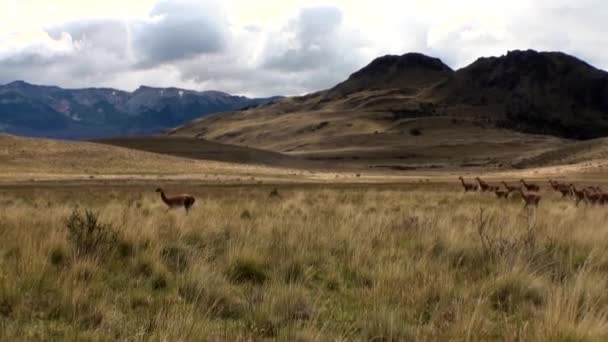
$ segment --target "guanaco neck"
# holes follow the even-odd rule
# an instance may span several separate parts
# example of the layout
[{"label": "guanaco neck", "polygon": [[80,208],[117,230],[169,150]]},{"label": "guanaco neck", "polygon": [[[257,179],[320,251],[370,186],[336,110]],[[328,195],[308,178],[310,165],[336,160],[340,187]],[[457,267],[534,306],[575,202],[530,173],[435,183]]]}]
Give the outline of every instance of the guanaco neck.
[{"label": "guanaco neck", "polygon": [[169,201],[167,197],[165,196],[164,191],[161,190],[160,192],[161,198],[164,203],[169,204]]},{"label": "guanaco neck", "polygon": [[464,179],[463,178],[459,178],[463,186],[465,186],[466,185]]}]

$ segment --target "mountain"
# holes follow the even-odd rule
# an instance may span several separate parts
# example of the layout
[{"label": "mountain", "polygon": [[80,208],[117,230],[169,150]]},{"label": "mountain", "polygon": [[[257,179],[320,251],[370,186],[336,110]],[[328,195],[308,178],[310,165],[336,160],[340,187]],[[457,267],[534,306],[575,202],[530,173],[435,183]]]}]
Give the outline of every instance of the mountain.
[{"label": "mountain", "polygon": [[492,165],[499,167],[513,165],[556,148],[564,148],[576,140],[608,136],[608,73],[563,52],[511,51],[501,57],[481,58],[465,68],[453,71],[438,59],[418,54],[379,57],[335,87],[304,96],[284,98],[256,108],[203,117],[177,127],[167,133],[174,136],[197,137],[217,142],[261,148],[316,160],[330,160],[357,164],[372,168],[389,167],[393,168]]},{"label": "mountain", "polygon": [[16,81],[0,87],[0,131],[26,135],[68,138],[90,138],[106,136],[157,132],[207,114],[255,106],[275,99],[252,99],[240,96],[235,96],[215,91],[205,91],[201,92],[176,88],[157,88],[142,86],[132,92],[127,92],[109,88],[64,89],[59,87],[35,85],[22,81]]},{"label": "mountain", "polygon": [[501,57],[481,58],[470,65],[456,72],[451,81],[437,88],[435,92],[450,115],[457,116],[475,115],[488,118],[498,125],[520,131],[554,135],[577,139],[589,139],[608,135],[608,73],[598,69],[574,57],[558,52],[539,52],[529,51],[513,51]]},{"label": "mountain", "polygon": [[422,88],[430,86],[447,79],[454,73],[452,69],[440,60],[417,53],[409,53],[401,56],[389,55],[375,59],[367,66],[351,75],[348,79],[328,91],[328,96],[333,97],[343,96],[357,92],[367,90],[374,90],[392,88],[397,88],[406,92],[415,92]]}]

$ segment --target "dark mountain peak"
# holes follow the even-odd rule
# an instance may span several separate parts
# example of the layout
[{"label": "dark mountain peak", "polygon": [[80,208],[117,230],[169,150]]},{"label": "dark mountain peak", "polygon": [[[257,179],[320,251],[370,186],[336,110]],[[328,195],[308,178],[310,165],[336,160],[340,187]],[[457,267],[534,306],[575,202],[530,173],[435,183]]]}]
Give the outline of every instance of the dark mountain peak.
[{"label": "dark mountain peak", "polygon": [[17,87],[27,86],[31,86],[33,85],[22,80],[16,80],[14,81],[9,83],[4,86]]},{"label": "dark mountain peak", "polygon": [[420,53],[407,53],[400,56],[396,55],[386,55],[375,59],[368,65],[362,69],[354,73],[351,78],[363,77],[367,75],[380,75],[388,73],[398,74],[401,73],[405,73],[416,70],[425,70],[452,73],[452,69],[446,65],[438,58],[430,57]]},{"label": "dark mountain peak", "polygon": [[498,57],[486,57],[480,58],[470,65],[458,71],[459,74],[469,74],[470,78],[481,79],[495,79],[503,77],[507,77],[511,80],[518,79],[526,79],[538,83],[546,82],[551,79],[556,79],[564,77],[574,73],[579,74],[585,74],[585,77],[593,73],[603,73],[587,63],[577,58],[561,52],[540,52],[533,50],[515,50],[509,52],[505,55]]},{"label": "dark mountain peak", "polygon": [[155,87],[143,85],[140,85],[138,88],[133,91],[133,93],[144,92],[155,91],[162,90],[162,88]]},{"label": "dark mountain peak", "polygon": [[407,53],[401,56],[395,55],[387,55],[375,59],[369,64],[360,70],[354,73],[344,82],[329,91],[330,96],[340,96],[364,90],[391,89],[395,88],[407,92],[414,92],[447,78],[453,73],[453,70],[439,59],[431,57],[418,53]]}]

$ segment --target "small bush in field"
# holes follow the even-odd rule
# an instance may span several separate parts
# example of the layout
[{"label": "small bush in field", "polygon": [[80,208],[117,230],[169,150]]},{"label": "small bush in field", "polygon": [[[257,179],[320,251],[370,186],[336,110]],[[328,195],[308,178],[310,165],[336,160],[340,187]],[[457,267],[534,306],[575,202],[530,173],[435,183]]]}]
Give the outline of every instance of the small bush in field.
[{"label": "small bush in field", "polygon": [[55,246],[57,247],[52,248],[49,253],[49,260],[52,265],[57,266],[63,266],[66,262],[67,257],[66,255],[66,251],[60,246]]},{"label": "small bush in field", "polygon": [[264,268],[263,265],[252,259],[246,258],[239,258],[233,262],[228,271],[228,275],[230,279],[237,283],[244,283],[248,282],[256,284],[262,284],[266,281],[268,277]]},{"label": "small bush in field", "polygon": [[301,280],[304,276],[304,269],[301,263],[296,261],[292,261],[294,262],[289,263],[285,271],[285,282],[288,283],[295,283]]},{"label": "small bush in field", "polygon": [[492,292],[490,296],[490,300],[494,309],[500,311],[511,314],[515,312],[523,306],[530,305],[537,307],[544,303],[544,294],[541,289],[530,284],[523,279],[515,278],[509,278],[499,283]]},{"label": "small bush in field", "polygon": [[68,233],[68,239],[72,245],[77,255],[82,256],[97,254],[102,255],[110,251],[114,246],[117,241],[117,234],[111,225],[99,222],[99,217],[98,213],[86,209],[83,215],[75,209],[66,221],[66,226]]},{"label": "small bush in field", "polygon": [[189,255],[188,251],[185,247],[178,245],[172,245],[166,246],[161,250],[161,258],[165,264],[171,271],[176,272],[181,272],[185,271],[189,264]]},{"label": "small bush in field", "polygon": [[185,279],[178,287],[178,294],[187,302],[197,305],[202,311],[215,318],[226,319],[239,319],[244,315],[245,307],[241,301],[234,295],[231,292],[226,284],[210,277],[205,281],[201,281],[197,279]]},{"label": "small bush in field", "polygon": [[422,131],[418,128],[412,128],[412,130],[411,128],[409,132],[410,134],[410,135],[414,136],[418,136],[422,135]]},{"label": "small bush in field", "polygon": [[161,290],[167,288],[168,284],[168,280],[166,274],[161,272],[154,275],[150,280],[150,284],[153,290]]},{"label": "small bush in field", "polygon": [[294,290],[278,296],[274,305],[274,311],[280,315],[284,320],[293,321],[302,321],[309,320],[313,315],[313,309],[305,295],[299,291]]}]

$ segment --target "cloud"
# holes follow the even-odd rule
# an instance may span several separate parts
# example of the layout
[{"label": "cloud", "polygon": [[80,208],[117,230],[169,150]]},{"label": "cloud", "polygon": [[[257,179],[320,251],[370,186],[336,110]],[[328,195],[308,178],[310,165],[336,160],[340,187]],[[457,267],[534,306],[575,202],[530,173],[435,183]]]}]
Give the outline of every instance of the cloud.
[{"label": "cloud", "polygon": [[75,49],[83,50],[90,49],[101,50],[121,57],[125,57],[129,48],[128,29],[127,24],[123,22],[115,20],[90,20],[86,21],[76,21],[50,27],[46,29],[46,33],[53,39],[58,40],[68,34]]},{"label": "cloud", "polygon": [[310,7],[298,11],[277,30],[266,30],[256,27],[232,28],[231,33],[231,42],[226,45],[222,54],[207,54],[174,64],[185,82],[192,82],[208,89],[213,88],[254,96],[266,96],[280,94],[302,94],[331,87],[345,78],[357,68],[368,62],[368,57],[362,52],[368,45],[360,33],[344,25],[342,10],[335,7]]},{"label": "cloud", "polygon": [[76,21],[50,27],[45,29],[50,44],[35,45],[16,51],[0,60],[0,81],[9,82],[16,79],[22,79],[27,81],[68,86],[74,86],[97,85],[130,68],[131,62],[128,57],[129,42],[127,26],[119,21],[103,20],[92,20],[90,21]]},{"label": "cloud", "polygon": [[228,38],[228,23],[221,4],[215,1],[163,1],[157,4],[152,11],[149,19],[141,22],[133,23],[133,51],[140,67],[151,68],[156,66],[194,57],[205,54],[222,52]]},{"label": "cloud", "polygon": [[[608,20],[608,3],[598,0],[540,0],[536,1],[516,0],[490,2],[477,0],[419,2],[412,0],[377,0],[366,2],[332,0],[333,6],[300,7],[308,2],[301,0],[286,0],[275,8],[269,0],[254,4],[247,2],[246,11],[261,11],[245,16],[251,20],[240,22],[235,12],[246,0],[162,0],[155,3],[141,0],[142,4],[125,15],[112,16],[106,11],[101,18],[79,17],[38,28],[33,23],[19,25],[13,30],[0,30],[0,84],[20,78],[31,82],[73,87],[106,86],[132,90],[141,84],[157,86],[176,86],[202,90],[215,89],[237,94],[260,96],[302,94],[332,87],[379,55],[418,51],[439,58],[454,68],[464,67],[480,56],[500,55],[514,49],[560,50],[577,56],[601,68],[608,69],[604,48],[608,45]],[[0,1],[0,13],[11,13],[11,8],[4,8]],[[19,13],[35,11],[24,7]],[[47,18],[40,13],[35,18]]]},{"label": "cloud", "polygon": [[514,0],[510,7],[510,12],[504,9],[504,5],[483,10],[487,17],[480,15],[455,24],[451,29],[445,30],[429,43],[428,51],[436,55],[455,68],[466,66],[478,57],[502,55],[510,50],[521,49],[533,49],[541,51],[562,51],[584,59],[601,68],[608,68],[608,60],[600,47],[608,45],[608,38],[603,34],[608,28],[608,3],[595,0],[583,0],[575,3],[559,0],[543,0],[532,3],[518,0]]},{"label": "cloud", "polygon": [[282,71],[295,72],[318,69],[330,66],[342,69],[352,67],[352,59],[357,57],[357,49],[364,43],[357,39],[356,33],[348,31],[342,24],[343,15],[340,9],[335,7],[316,7],[302,9],[295,18],[289,21],[287,25],[278,32],[272,33],[265,48],[263,66],[267,68]]}]

